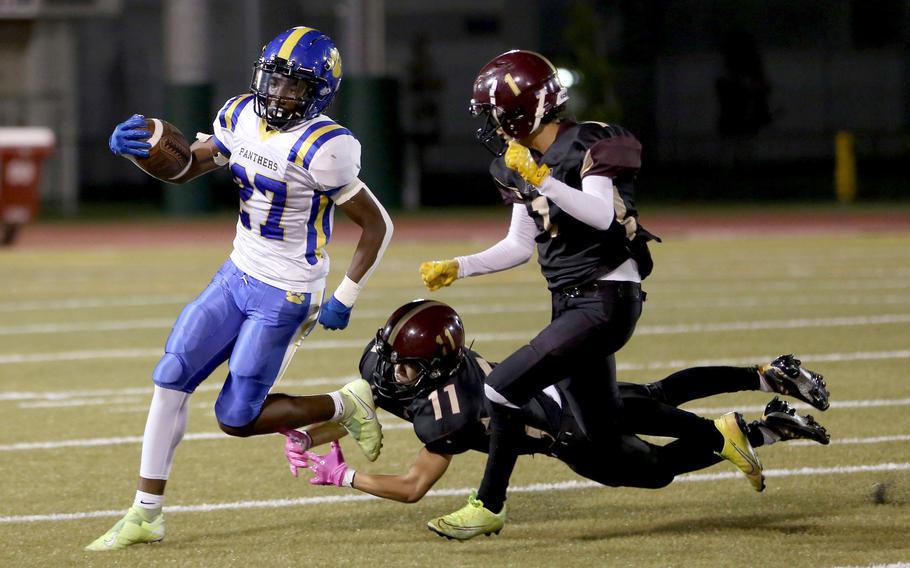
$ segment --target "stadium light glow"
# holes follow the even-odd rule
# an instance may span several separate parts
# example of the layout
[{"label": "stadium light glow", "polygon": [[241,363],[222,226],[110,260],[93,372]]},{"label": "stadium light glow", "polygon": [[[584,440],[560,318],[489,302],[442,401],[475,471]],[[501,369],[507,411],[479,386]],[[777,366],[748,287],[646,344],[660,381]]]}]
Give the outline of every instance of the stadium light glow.
[{"label": "stadium light glow", "polygon": [[561,84],[565,87],[569,88],[578,83],[581,77],[579,72],[567,68],[557,67],[557,74]]}]

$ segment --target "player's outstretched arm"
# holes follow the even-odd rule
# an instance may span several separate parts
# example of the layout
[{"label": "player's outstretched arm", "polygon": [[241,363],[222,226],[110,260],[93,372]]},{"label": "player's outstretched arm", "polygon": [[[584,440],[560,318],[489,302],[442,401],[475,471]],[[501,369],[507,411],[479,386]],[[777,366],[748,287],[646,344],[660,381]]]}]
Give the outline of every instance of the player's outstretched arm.
[{"label": "player's outstretched arm", "polygon": [[406,474],[398,475],[369,474],[357,472],[348,467],[337,443],[333,443],[331,451],[324,455],[307,452],[308,466],[314,475],[310,482],[315,485],[332,485],[350,487],[380,497],[406,503],[413,503],[419,501],[443,475],[452,459],[451,455],[437,454],[423,447]]},{"label": "player's outstretched arm", "polygon": [[420,500],[444,474],[452,460],[452,455],[439,454],[422,447],[414,463],[405,475],[386,475],[357,473],[354,477],[352,486],[356,489],[376,496],[407,503],[414,503]]},{"label": "player's outstretched arm", "polygon": [[421,278],[428,290],[435,291],[443,287],[451,285],[459,276],[459,264],[457,260],[452,259],[427,261],[420,264],[419,271]]},{"label": "player's outstretched arm", "polygon": [[533,256],[536,227],[533,220],[529,217],[523,204],[514,204],[509,229],[506,236],[496,244],[481,252],[448,260],[439,260],[423,262],[419,268],[421,278],[428,289],[434,291],[452,284],[456,279],[506,270],[527,262]]},{"label": "player's outstretched arm", "polygon": [[186,173],[178,178],[171,181],[171,183],[181,184],[192,180],[200,176],[222,167],[228,163],[227,158],[220,154],[220,150],[214,142],[211,136],[202,136],[193,143],[190,148],[191,152],[191,163]]},{"label": "player's outstretched arm", "polygon": [[[147,140],[152,133],[147,129],[146,119],[143,115],[135,114],[128,119],[118,124],[114,129],[109,139],[109,147],[112,153],[125,158],[148,158],[151,145]],[[220,154],[220,150],[213,141],[211,135],[202,135],[190,146],[191,161],[186,171],[179,178],[164,180],[169,183],[182,184],[227,164],[227,159]]]},{"label": "player's outstretched arm", "polygon": [[319,315],[319,323],[328,329],[344,329],[348,323],[351,311],[364,285],[378,265],[393,234],[393,224],[387,212],[365,184],[356,178],[351,184],[358,184],[359,188],[353,196],[339,205],[339,209],[361,228],[361,235],[344,279],[327,302],[323,305]]}]

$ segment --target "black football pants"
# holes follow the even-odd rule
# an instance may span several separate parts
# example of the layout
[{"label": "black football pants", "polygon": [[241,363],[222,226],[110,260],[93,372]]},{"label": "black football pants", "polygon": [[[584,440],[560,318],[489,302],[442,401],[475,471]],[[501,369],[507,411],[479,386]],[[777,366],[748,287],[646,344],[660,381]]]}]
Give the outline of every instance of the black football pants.
[{"label": "black football pants", "polygon": [[[622,404],[617,385],[614,354],[630,339],[642,310],[642,292],[638,283],[598,281],[595,285],[569,293],[557,292],[552,295],[552,322],[528,343],[496,366],[485,383],[512,404],[519,407],[528,402],[536,393],[568,376],[567,387],[573,411],[584,434],[591,442],[603,447],[619,447]],[[487,403],[491,418],[490,450],[483,479],[477,496],[491,511],[498,512],[504,503],[507,486],[517,457],[518,441],[523,434],[523,423],[516,409],[495,403],[488,399]]]},{"label": "black football pants", "polygon": [[[558,457],[568,464],[576,473],[605,485],[647,488],[658,488],[666,486],[678,475],[703,469],[721,461],[717,454],[724,446],[724,439],[711,420],[678,408],[678,404],[723,393],[758,390],[759,382],[755,367],[737,367],[715,366],[691,368],[679,371],[660,381],[648,384],[620,383],[619,387],[623,402],[623,432],[622,443],[615,453],[609,454],[610,449],[585,441],[574,447],[564,448]],[[635,434],[642,434],[678,438],[673,442],[660,446],[641,441]],[[754,448],[763,444],[761,435],[749,436]]]}]

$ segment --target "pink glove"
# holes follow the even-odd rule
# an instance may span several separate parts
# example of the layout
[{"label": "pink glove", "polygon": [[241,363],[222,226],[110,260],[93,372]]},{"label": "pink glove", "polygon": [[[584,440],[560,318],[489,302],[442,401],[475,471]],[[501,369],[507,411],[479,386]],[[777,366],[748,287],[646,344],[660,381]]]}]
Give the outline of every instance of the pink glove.
[{"label": "pink glove", "polygon": [[312,438],[307,432],[283,428],[279,432],[286,436],[285,445],[285,455],[289,463],[290,472],[294,477],[298,477],[298,468],[308,468],[306,453],[308,449],[312,446]]},{"label": "pink glove", "polygon": [[316,485],[323,485],[350,486],[350,480],[345,485],[345,475],[348,471],[348,467],[344,459],[340,446],[336,440],[331,443],[331,449],[327,454],[323,455],[307,451],[304,455],[310,462],[308,466],[314,475],[310,480],[310,483]]}]

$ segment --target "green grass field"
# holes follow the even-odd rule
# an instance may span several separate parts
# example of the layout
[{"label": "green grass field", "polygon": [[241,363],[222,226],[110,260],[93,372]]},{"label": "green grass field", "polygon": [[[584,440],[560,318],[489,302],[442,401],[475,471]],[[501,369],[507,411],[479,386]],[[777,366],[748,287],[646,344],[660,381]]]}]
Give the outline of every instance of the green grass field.
[{"label": "green grass field", "polygon": [[[187,438],[180,447],[169,486],[166,541],[114,553],[87,553],[81,549],[110,526],[132,501],[153,369],[176,315],[206,284],[227,253],[229,244],[169,248],[41,249],[0,252],[0,566],[688,566],[862,566],[910,561],[910,234],[671,239],[654,249],[658,269],[644,286],[649,295],[636,335],[618,355],[621,379],[651,381],[682,367],[711,363],[752,364],[792,351],[827,378],[834,404],[826,413],[812,412],[832,435],[832,445],[781,444],[759,450],[768,475],[768,490],[758,495],[728,462],[655,491],[591,487],[559,462],[545,457],[521,458],[513,482],[509,522],[500,536],[461,544],[440,539],[425,529],[426,519],[461,507],[467,490],[480,481],[483,455],[459,455],[435,492],[413,506],[365,499],[355,490],[312,486],[288,474],[279,436],[235,440],[220,433],[211,410],[225,372],[222,368],[193,396]],[[305,341],[278,390],[313,394],[339,387],[355,373],[360,350],[396,305],[426,294],[415,273],[419,261],[471,252],[490,243],[394,242],[342,333],[317,330]],[[500,360],[548,322],[550,301],[535,263],[505,273],[463,281],[433,296],[459,309],[476,348],[491,359]],[[369,465],[349,439],[342,443],[354,468],[380,473],[402,473],[421,446],[403,422],[384,414],[387,429],[383,455]],[[754,419],[771,396],[745,392],[694,402],[688,407],[712,417],[737,407]],[[333,288],[353,249],[346,243],[333,243]]]}]

